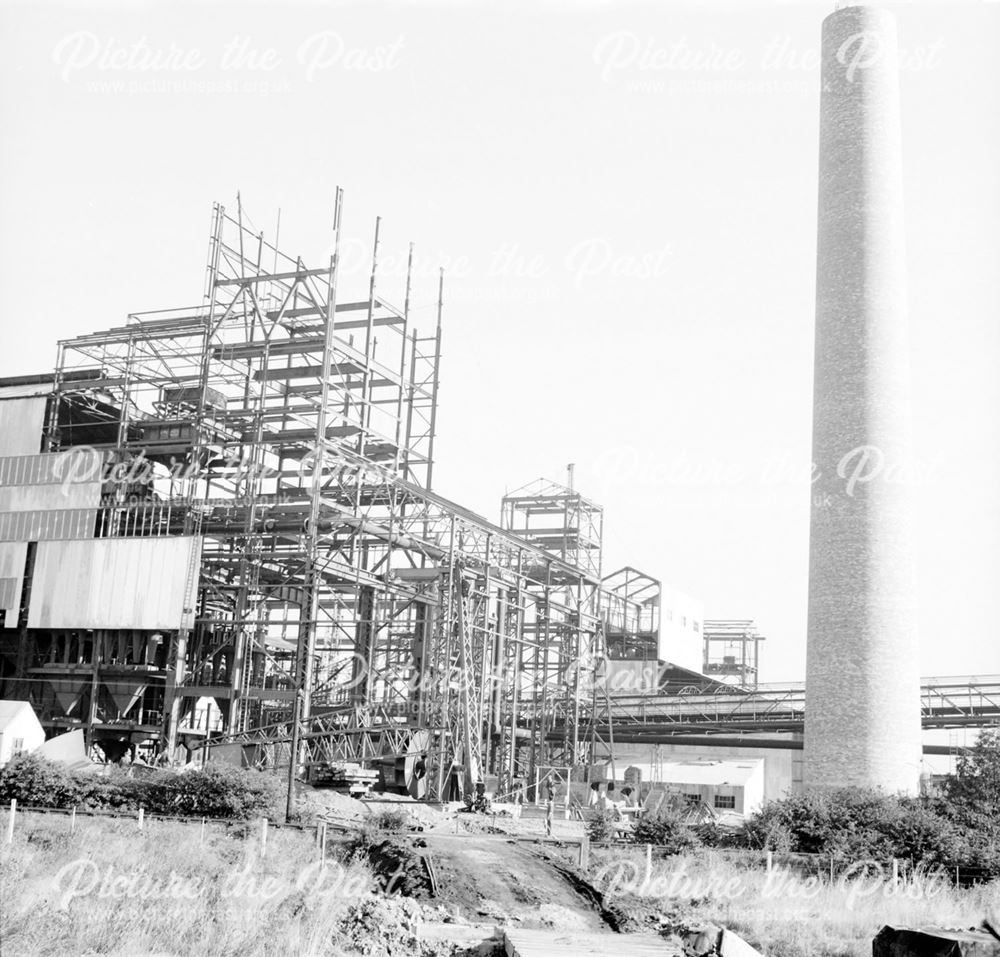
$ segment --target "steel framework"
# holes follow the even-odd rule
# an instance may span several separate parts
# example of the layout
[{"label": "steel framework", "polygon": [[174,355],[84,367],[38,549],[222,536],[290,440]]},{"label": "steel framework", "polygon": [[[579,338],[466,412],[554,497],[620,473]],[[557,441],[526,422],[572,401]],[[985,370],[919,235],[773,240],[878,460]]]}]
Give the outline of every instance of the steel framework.
[{"label": "steel framework", "polygon": [[[425,757],[427,796],[440,797],[489,774],[504,791],[519,777],[532,783],[549,766],[583,766],[600,740],[594,718],[600,699],[594,677],[607,654],[604,622],[613,614],[615,631],[650,632],[659,585],[652,578],[640,601],[601,583],[601,511],[573,491],[540,482],[525,497],[504,499],[501,527],[432,491],[445,276],[438,277],[431,329],[418,332],[412,317],[412,247],[400,305],[393,305],[379,273],[381,223],[376,219],[366,296],[347,298],[339,275],[343,196],[336,192],[331,256],[317,269],[284,254],[251,225],[242,208],[213,207],[204,299],[200,306],[131,315],[125,325],[60,342],[43,448],[52,454],[87,445],[100,456],[105,484],[94,535],[102,538],[188,535],[201,542],[185,572],[199,596],[155,658],[145,658],[142,722],[122,709],[91,713],[86,729],[160,740],[167,751],[244,744],[269,762]],[[517,516],[560,515],[557,534],[518,526]],[[94,675],[105,665],[107,650],[94,643]],[[50,635],[22,635],[35,652]]]},{"label": "steel framework", "polygon": [[[802,685],[762,684],[752,691],[718,688],[713,691],[692,687],[685,693],[661,695],[616,695],[599,707],[595,716],[601,727],[614,726],[617,736],[731,733],[735,732],[802,731],[806,692]],[[925,729],[940,728],[983,727],[1000,720],[1000,676],[927,677],[922,684],[921,706],[922,724]]]}]

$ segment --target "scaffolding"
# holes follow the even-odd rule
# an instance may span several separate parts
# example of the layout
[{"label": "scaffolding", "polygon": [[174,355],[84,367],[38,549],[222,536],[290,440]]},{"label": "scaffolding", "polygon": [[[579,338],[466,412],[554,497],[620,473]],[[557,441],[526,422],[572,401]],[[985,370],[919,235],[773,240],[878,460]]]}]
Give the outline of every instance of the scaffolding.
[{"label": "scaffolding", "polygon": [[[601,580],[602,510],[571,489],[541,481],[503,499],[500,526],[442,497],[432,490],[445,277],[439,275],[430,329],[417,330],[411,306],[413,245],[404,284],[394,305],[379,272],[381,222],[376,219],[367,288],[361,296],[346,296],[339,273],[342,195],[337,191],[331,256],[317,269],[284,254],[236,208],[214,205],[203,302],[193,307],[130,315],[124,325],[60,342],[41,449],[50,456],[85,447],[100,457],[103,486],[92,535],[101,539],[187,537],[196,543],[185,571],[194,599],[170,634],[105,632],[57,653],[46,651],[62,638],[20,622],[15,679],[29,682],[51,728],[84,725],[91,740],[157,741],[170,754],[236,746],[251,762],[272,767],[349,760],[382,763],[391,779],[418,797],[443,798],[488,777],[503,794],[550,766],[583,767],[596,747],[597,676],[608,653],[605,627],[613,620],[616,640],[648,640],[659,584],[645,575],[640,593]],[[66,714],[55,693],[60,661],[70,670],[91,667],[95,687],[118,667],[124,697],[116,703],[93,695],[87,716]]]},{"label": "scaffolding", "polygon": [[605,606],[605,633],[610,657],[616,659],[637,659],[654,662],[659,659],[661,586],[659,581],[634,568],[625,567],[601,580],[607,595]]},{"label": "scaffolding", "polygon": [[704,658],[704,673],[725,683],[752,691],[758,687],[759,663],[759,644],[766,639],[760,635],[754,622],[747,620],[713,620],[703,622]]}]

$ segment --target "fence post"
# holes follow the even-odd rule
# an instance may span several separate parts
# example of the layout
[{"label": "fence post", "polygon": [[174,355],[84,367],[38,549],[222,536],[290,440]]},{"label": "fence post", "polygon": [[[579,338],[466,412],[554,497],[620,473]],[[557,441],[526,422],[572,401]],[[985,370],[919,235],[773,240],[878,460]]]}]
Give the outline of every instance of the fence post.
[{"label": "fence post", "polygon": [[579,851],[579,865],[580,869],[586,871],[589,865],[589,851],[590,841],[589,836],[585,834],[581,837]]},{"label": "fence post", "polygon": [[830,863],[830,883],[833,884],[834,882],[834,858],[831,854]]},{"label": "fence post", "polygon": [[766,872],[771,873],[773,869],[773,851],[769,849],[766,853]]},{"label": "fence post", "polygon": [[264,816],[261,820],[261,832],[260,855],[263,858],[266,854],[266,848],[268,832],[268,819]]},{"label": "fence post", "polygon": [[11,799],[10,806],[10,815],[8,823],[7,840],[7,844],[12,844],[14,832],[17,803],[17,799]]},{"label": "fence post", "polygon": [[321,861],[325,864],[327,840],[327,823],[323,821],[320,840],[320,855]]},{"label": "fence post", "polygon": [[894,858],[892,860],[892,880],[893,886],[898,885],[899,881],[899,863],[898,859]]},{"label": "fence post", "polygon": [[144,808],[140,807],[138,811],[138,829],[143,831],[144,823]]},{"label": "fence post", "polygon": [[70,828],[72,834],[75,830],[76,815],[77,809],[75,804],[71,812],[70,823],[71,827]]},{"label": "fence post", "polygon": [[199,843],[204,845],[206,822],[206,820],[203,816],[201,820],[200,830],[200,834]]},{"label": "fence post", "polygon": [[646,864],[646,873],[648,879],[651,875],[652,857],[652,845],[647,843],[645,846]]}]

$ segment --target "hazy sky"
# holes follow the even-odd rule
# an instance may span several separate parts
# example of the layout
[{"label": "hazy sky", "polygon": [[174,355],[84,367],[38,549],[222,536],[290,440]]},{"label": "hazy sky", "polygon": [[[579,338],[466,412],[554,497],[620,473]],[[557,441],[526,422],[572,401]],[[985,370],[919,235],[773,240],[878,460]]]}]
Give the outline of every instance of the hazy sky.
[{"label": "hazy sky", "polygon": [[[70,5],[2,3],[0,196],[4,333],[0,375],[50,369],[58,339],[122,323],[129,312],[195,304],[201,295],[212,200],[232,203],[238,189],[255,224],[270,230],[280,207],[283,249],[316,265],[327,261],[334,186],[345,188],[345,285],[362,299],[374,216],[383,215],[386,296],[401,301],[405,243],[417,242],[416,316],[432,321],[436,265],[448,269],[436,484],[440,492],[496,520],[501,494],[542,474],[560,480],[575,461],[577,488],[606,506],[605,570],[632,564],[704,599],[708,617],[756,618],[765,636],[763,679],[801,679],[805,653],[816,194],[819,29],[832,3],[226,4],[142,3]],[[1000,433],[997,429],[1000,279],[1000,3],[896,5],[903,59],[904,158],[920,496],[918,530],[924,674],[1000,673]]]}]

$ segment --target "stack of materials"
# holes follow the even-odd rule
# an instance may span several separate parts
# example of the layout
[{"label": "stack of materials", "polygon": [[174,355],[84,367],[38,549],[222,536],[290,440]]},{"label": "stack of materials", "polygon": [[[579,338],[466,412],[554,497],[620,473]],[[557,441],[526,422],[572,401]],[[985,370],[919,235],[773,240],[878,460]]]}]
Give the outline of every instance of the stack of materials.
[{"label": "stack of materials", "polygon": [[367,769],[356,763],[340,763],[315,765],[311,768],[310,783],[317,788],[329,788],[356,797],[365,797],[370,791],[372,786],[379,778],[378,771]]}]

